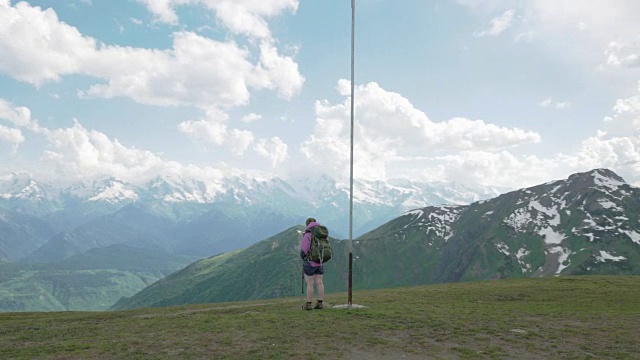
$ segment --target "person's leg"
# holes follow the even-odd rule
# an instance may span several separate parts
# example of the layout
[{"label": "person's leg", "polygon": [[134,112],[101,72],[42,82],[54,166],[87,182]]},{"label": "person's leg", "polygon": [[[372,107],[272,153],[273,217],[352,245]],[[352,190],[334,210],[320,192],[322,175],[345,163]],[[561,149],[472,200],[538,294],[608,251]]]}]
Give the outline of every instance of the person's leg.
[{"label": "person's leg", "polygon": [[324,299],[324,290],[323,279],[323,275],[316,274],[315,276],[314,274],[315,283],[318,293],[318,299],[319,301],[323,301]]},{"label": "person's leg", "polygon": [[307,292],[306,299],[308,303],[312,302],[314,290],[314,276],[309,276],[305,273],[305,279],[307,286]]}]

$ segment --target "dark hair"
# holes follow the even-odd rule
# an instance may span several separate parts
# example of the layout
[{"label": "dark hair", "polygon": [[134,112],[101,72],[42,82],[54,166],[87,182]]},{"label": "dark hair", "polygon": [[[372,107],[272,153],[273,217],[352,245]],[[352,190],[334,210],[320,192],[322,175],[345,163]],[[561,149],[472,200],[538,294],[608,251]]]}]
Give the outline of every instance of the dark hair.
[{"label": "dark hair", "polygon": [[306,220],[306,225],[307,227],[310,223],[315,222],[316,222],[316,219],[315,218],[311,218],[311,217]]}]

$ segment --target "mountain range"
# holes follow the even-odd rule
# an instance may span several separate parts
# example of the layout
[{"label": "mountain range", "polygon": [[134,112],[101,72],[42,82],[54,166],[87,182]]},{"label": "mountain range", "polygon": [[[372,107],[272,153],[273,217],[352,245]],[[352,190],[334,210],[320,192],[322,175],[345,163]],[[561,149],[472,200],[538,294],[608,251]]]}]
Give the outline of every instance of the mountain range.
[{"label": "mountain range", "polygon": [[[120,243],[153,249],[160,248],[171,253],[190,256],[226,252],[245,247],[296,223],[301,223],[307,216],[314,216],[334,225],[336,233],[344,237],[348,226],[348,188],[325,176],[313,180],[304,178],[291,183],[278,178],[264,179],[237,177],[208,182],[175,177],[157,178],[142,186],[133,185],[114,178],[110,178],[88,184],[77,183],[64,187],[57,187],[36,181],[29,175],[13,174],[0,180],[0,260],[15,261],[24,259],[30,263],[56,261],[90,249]],[[408,209],[427,204],[464,204],[498,195],[497,189],[479,188],[474,189],[457,184],[432,184],[413,182],[406,180],[394,180],[387,182],[372,182],[358,181],[355,185],[354,202],[357,206],[354,216],[354,234],[358,235],[393,218]],[[16,241],[17,236],[24,241]]]},{"label": "mountain range", "polygon": [[[331,224],[334,237],[345,237],[348,226],[348,188],[327,176],[293,180],[233,177],[212,181],[206,181],[169,176],[156,178],[143,185],[136,185],[112,178],[60,186],[38,180],[27,174],[13,174],[0,178],[0,260],[5,270],[0,282],[0,311],[52,310],[99,310],[108,307],[100,297],[116,300],[124,296],[130,296],[161,277],[195,260],[244,248],[313,216]],[[497,195],[499,190],[487,188],[471,188],[458,184],[435,183],[431,184],[402,180],[387,181],[356,181],[354,188],[354,234],[358,235],[392,219],[408,209],[427,204],[465,204]],[[130,269],[136,262],[128,253],[141,254],[146,251],[168,264],[157,272],[159,264],[142,262],[147,268]],[[94,260],[96,251],[104,253],[100,268],[67,269],[68,259],[89,263]],[[127,259],[131,263],[123,267],[121,259]],[[114,280],[114,273],[127,281]]]},{"label": "mountain range", "polygon": [[[630,185],[610,170],[598,169],[575,174],[564,179],[506,193],[488,200],[477,201],[467,205],[426,206],[408,211],[352,241],[332,239],[334,258],[325,265],[325,284],[327,292],[346,291],[348,253],[353,252],[354,289],[367,289],[449,282],[510,278],[596,274],[623,274],[640,275],[640,189]],[[297,226],[241,250],[201,260],[153,284],[134,296],[122,299],[114,305],[113,309],[258,299],[301,294],[302,288],[298,246],[303,227]]]}]

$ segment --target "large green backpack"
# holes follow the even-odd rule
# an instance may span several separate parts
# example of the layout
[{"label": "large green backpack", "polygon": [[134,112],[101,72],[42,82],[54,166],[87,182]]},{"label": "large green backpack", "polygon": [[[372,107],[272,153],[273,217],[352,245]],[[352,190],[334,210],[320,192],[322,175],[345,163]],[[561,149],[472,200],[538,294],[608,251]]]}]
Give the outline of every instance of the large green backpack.
[{"label": "large green backpack", "polygon": [[329,243],[328,234],[328,229],[322,225],[318,225],[311,228],[311,232],[310,251],[306,254],[305,260],[320,263],[324,263],[330,260],[332,256],[332,251],[331,247]]}]

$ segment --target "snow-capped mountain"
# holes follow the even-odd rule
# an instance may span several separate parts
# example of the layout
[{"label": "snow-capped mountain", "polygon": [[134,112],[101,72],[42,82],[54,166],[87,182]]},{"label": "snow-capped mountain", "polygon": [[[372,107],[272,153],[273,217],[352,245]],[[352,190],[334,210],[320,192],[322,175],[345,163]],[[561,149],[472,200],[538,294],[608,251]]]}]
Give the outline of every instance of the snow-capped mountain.
[{"label": "snow-capped mountain", "polygon": [[59,198],[52,187],[41,183],[32,178],[31,175],[22,173],[20,174],[13,173],[7,176],[0,177],[0,208],[15,211],[27,215],[39,217],[55,211],[60,208],[57,202]]},{"label": "snow-capped mountain", "polygon": [[[323,209],[331,213],[342,213],[348,204],[349,184],[340,184],[327,176],[314,179],[296,179],[288,181],[279,178],[263,179],[244,177],[234,177],[216,181],[205,182],[197,179],[188,179],[177,177],[158,177],[139,187],[115,178],[109,178],[89,183],[78,183],[62,188],[40,183],[27,175],[13,174],[0,179],[0,206],[26,213],[30,212],[29,208],[20,207],[22,203],[40,204],[49,203],[48,207],[38,209],[37,216],[48,210],[52,213],[85,207],[97,207],[102,203],[110,212],[132,203],[144,204],[161,203],[165,206],[182,203],[205,204],[232,204],[249,206],[258,205],[270,208],[275,212],[298,213],[303,217],[312,215],[331,221],[331,216],[325,216]],[[471,188],[456,184],[441,183],[437,184],[422,183],[398,179],[387,182],[357,180],[354,185],[355,212],[367,221],[375,220],[385,208],[397,216],[402,211],[430,204],[465,204],[495,196],[500,193],[495,189]]]},{"label": "snow-capped mountain", "polygon": [[566,181],[558,181],[510,194],[519,196],[511,212],[502,222],[518,235],[536,235],[542,238],[546,260],[544,265],[536,267],[531,261],[532,246],[524,246],[518,249],[509,246],[505,243],[495,243],[506,256],[515,256],[523,272],[535,275],[560,274],[566,272],[568,268],[584,271],[600,263],[626,260],[625,253],[635,259],[640,249],[640,220],[637,215],[640,208],[640,189],[630,186],[616,174],[606,169],[599,169],[591,172],[571,175]]},{"label": "snow-capped mountain", "polygon": [[0,178],[0,198],[5,199],[14,199],[19,198],[26,199],[30,198],[36,200],[42,200],[46,195],[45,190],[28,174],[21,174],[14,173]]},{"label": "snow-capped mountain", "polygon": [[[291,225],[301,223],[309,216],[315,217],[328,225],[335,237],[347,237],[349,224],[349,184],[341,184],[329,177],[288,179],[238,176],[211,181],[173,176],[158,177],[142,185],[134,185],[115,178],[108,178],[87,183],[77,183],[64,187],[57,187],[37,180],[26,174],[12,174],[0,179],[0,207],[9,211],[38,218],[47,223],[57,232],[38,254],[39,261],[56,252],[58,258],[87,250],[87,244],[108,244],[114,242],[131,242],[143,247],[140,239],[162,238],[164,250],[196,254],[210,254],[244,247],[269,235],[266,231],[276,232]],[[394,180],[389,182],[357,180],[354,186],[354,237],[397,216],[406,210],[426,205],[447,203],[464,204],[497,195],[497,191],[483,188],[473,189],[457,184],[430,184],[404,180]],[[155,229],[145,229],[143,224],[172,224],[173,228],[167,229],[161,234],[155,234]]]},{"label": "snow-capped mountain", "polygon": [[87,200],[98,202],[102,201],[114,204],[133,202],[137,201],[139,198],[138,190],[133,186],[115,178],[110,178],[97,185],[93,184],[95,190]]},{"label": "snow-capped mountain", "polygon": [[49,196],[48,191],[28,174],[18,174],[12,173],[10,176],[0,177],[0,199],[8,200],[15,199],[21,199],[33,201],[45,201]]},{"label": "snow-capped mountain", "polygon": [[598,169],[589,172],[575,174],[565,179],[507,193],[495,198],[461,206],[432,206],[410,211],[377,229],[362,236],[358,246],[367,247],[368,239],[393,240],[402,248],[411,247],[430,267],[421,272],[426,276],[424,283],[509,277],[585,274],[640,274],[640,188],[631,186],[616,174],[606,169]]},{"label": "snow-capped mountain", "polygon": [[[64,198],[74,197],[81,201],[90,201],[116,203],[156,200],[170,202],[215,203],[219,198],[229,194],[238,202],[244,202],[248,204],[279,193],[319,207],[327,198],[341,197],[342,194],[348,195],[350,185],[338,183],[327,175],[316,179],[295,179],[289,182],[280,178],[260,179],[238,176],[210,182],[173,176],[158,177],[141,186],[137,186],[113,177],[86,183],[75,183],[67,187],[59,188],[38,181],[26,174],[13,174],[0,178],[0,199],[27,199],[31,201],[59,200]],[[356,180],[354,186],[354,202],[366,204],[387,204],[400,205],[407,208],[426,203],[448,203],[463,204],[500,194],[499,190],[481,187],[473,188],[454,183],[423,183],[402,179],[393,179],[388,182]]]},{"label": "snow-capped mountain", "polygon": [[207,203],[214,202],[216,196],[220,191],[222,187],[218,182],[211,182],[207,183],[197,179],[186,179],[175,176],[166,176],[164,177],[157,177],[151,181],[146,186],[146,192],[151,198],[162,201],[171,203],[182,202]]}]

